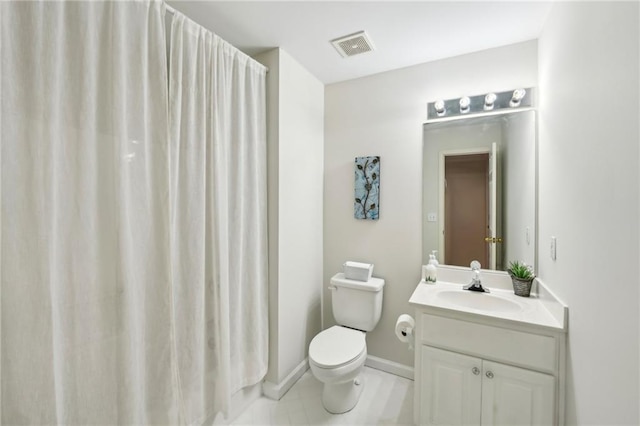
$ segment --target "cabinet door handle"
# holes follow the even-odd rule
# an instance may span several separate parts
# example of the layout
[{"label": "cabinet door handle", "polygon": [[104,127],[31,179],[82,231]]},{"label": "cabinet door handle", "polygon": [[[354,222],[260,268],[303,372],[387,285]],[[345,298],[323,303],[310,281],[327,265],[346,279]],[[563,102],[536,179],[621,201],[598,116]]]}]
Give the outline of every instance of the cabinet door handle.
[{"label": "cabinet door handle", "polygon": [[486,377],[490,379],[491,379],[495,376],[494,375],[491,371],[487,371],[486,373]]},{"label": "cabinet door handle", "polygon": [[479,375],[480,373],[480,372],[479,368],[475,367],[472,368],[472,373],[475,375]]}]

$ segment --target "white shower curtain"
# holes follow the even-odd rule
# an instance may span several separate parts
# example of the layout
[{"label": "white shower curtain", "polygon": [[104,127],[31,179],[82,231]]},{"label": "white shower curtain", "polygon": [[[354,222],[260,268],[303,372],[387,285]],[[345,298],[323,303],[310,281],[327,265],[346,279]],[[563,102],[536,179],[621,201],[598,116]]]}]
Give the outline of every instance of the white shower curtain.
[{"label": "white shower curtain", "polygon": [[228,410],[229,396],[243,387],[260,382],[267,371],[268,338],[267,307],[267,257],[265,68],[213,34],[176,12],[172,22],[170,66],[170,107],[172,242],[174,276],[175,329],[178,367],[184,414],[188,423],[198,423],[216,412]]},{"label": "white shower curtain", "polygon": [[169,188],[166,55],[162,3],[141,2],[2,2],[1,6],[2,202],[1,230],[2,316],[2,422],[11,424],[176,424],[177,408],[171,354],[169,216],[167,206]]},{"label": "white shower curtain", "polygon": [[[105,424],[191,424],[228,407],[229,396],[240,387],[261,381],[266,369],[267,344],[264,71],[223,41],[207,34],[207,42],[173,31],[171,125],[168,118],[168,78],[163,5],[159,2],[0,2],[0,191],[2,202],[0,217],[1,424]],[[175,25],[193,26],[178,18]]]}]

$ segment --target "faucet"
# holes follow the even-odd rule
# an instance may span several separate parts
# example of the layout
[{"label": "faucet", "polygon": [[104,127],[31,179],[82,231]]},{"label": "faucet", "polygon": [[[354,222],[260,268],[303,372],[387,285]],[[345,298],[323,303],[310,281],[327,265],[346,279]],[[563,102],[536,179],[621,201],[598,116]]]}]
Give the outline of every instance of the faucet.
[{"label": "faucet", "polygon": [[481,264],[477,260],[473,260],[470,265],[473,275],[471,283],[463,287],[463,290],[466,290],[480,292],[490,293],[489,289],[483,287],[481,283],[480,272]]}]

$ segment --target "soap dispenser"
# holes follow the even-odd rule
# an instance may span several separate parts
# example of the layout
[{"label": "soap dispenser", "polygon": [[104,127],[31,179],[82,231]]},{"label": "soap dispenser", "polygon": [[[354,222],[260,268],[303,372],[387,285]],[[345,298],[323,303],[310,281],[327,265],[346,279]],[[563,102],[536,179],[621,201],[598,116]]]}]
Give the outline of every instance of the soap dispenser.
[{"label": "soap dispenser", "polygon": [[438,262],[435,256],[435,254],[438,252],[434,250],[429,256],[429,262],[426,268],[426,274],[425,281],[428,283],[435,283],[437,280],[437,270]]},{"label": "soap dispenser", "polygon": [[435,265],[436,267],[440,264],[439,263],[436,257],[437,250],[432,250],[432,254],[431,252],[430,257],[429,263]]}]

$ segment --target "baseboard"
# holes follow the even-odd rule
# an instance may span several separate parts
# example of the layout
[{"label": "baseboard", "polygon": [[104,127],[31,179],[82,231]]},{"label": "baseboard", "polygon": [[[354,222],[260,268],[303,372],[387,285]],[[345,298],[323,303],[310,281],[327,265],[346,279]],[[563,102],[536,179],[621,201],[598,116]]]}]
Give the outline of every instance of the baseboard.
[{"label": "baseboard", "polygon": [[392,374],[412,380],[414,380],[414,368],[412,367],[370,355],[368,355],[365,364],[366,366],[380,370]]},{"label": "baseboard", "polygon": [[280,400],[286,393],[298,380],[309,368],[308,359],[306,358],[281,382],[277,384],[265,380],[262,385],[263,394],[267,397],[274,400]]},{"label": "baseboard", "polygon": [[[280,400],[286,393],[300,378],[309,368],[308,359],[306,358],[281,382],[277,384],[265,380],[262,385],[262,391],[265,396],[274,400]],[[368,355],[364,365],[369,367],[412,380],[414,380],[414,368],[409,366],[370,355]]]}]

